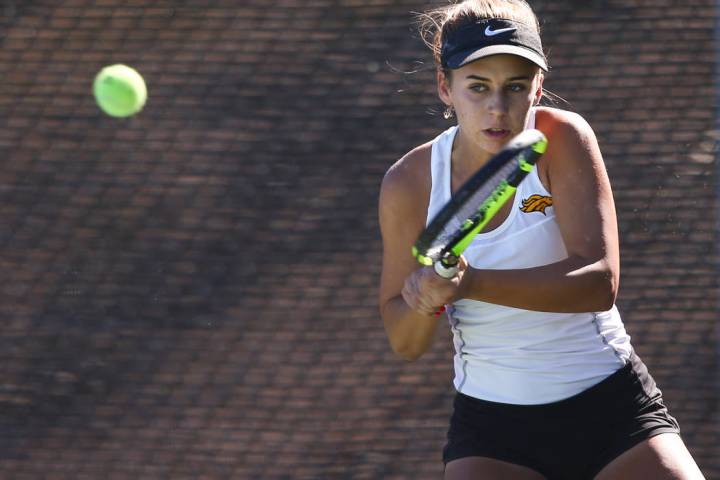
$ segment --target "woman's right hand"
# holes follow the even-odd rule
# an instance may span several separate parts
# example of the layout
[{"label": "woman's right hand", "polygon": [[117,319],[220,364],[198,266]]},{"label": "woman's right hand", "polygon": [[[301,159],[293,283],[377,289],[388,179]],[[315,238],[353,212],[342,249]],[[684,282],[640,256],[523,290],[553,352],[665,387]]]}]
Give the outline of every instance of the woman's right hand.
[{"label": "woman's right hand", "polygon": [[401,293],[403,298],[409,307],[427,316],[435,315],[445,305],[451,303],[459,297],[461,281],[468,265],[464,257],[460,257],[457,274],[449,279],[444,278],[437,274],[432,267],[424,267],[414,271],[406,278]]}]

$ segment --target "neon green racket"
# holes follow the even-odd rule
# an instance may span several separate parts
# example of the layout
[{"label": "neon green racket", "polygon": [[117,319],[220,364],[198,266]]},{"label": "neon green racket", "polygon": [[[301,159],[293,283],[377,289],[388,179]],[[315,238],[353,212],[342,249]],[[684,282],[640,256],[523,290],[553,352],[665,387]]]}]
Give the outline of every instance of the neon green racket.
[{"label": "neon green racket", "polygon": [[520,183],[532,169],[547,147],[547,139],[540,130],[528,129],[516,136],[460,187],[447,204],[438,212],[418,238],[412,249],[412,253],[421,264],[434,267],[435,271],[444,278],[452,278],[457,273],[460,256],[476,236],[512,196]]}]

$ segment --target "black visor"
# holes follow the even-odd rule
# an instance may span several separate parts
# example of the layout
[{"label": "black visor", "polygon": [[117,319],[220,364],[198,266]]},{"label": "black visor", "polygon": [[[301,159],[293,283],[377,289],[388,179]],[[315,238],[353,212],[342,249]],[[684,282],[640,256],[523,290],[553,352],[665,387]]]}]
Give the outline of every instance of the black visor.
[{"label": "black visor", "polygon": [[497,54],[510,54],[519,56],[531,61],[545,71],[549,69],[544,55],[540,38],[536,30],[522,23],[504,19],[484,19],[466,23],[454,28],[449,28],[442,33],[441,58],[442,68],[456,69],[478,59]]}]

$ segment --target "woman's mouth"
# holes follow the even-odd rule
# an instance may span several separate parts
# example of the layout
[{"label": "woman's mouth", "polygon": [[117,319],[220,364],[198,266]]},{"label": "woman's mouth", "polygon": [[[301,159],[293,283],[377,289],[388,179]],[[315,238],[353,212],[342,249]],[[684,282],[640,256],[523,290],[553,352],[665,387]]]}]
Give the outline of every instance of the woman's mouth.
[{"label": "woman's mouth", "polygon": [[501,139],[506,137],[510,135],[510,130],[498,128],[489,128],[482,131],[489,137],[495,139]]}]

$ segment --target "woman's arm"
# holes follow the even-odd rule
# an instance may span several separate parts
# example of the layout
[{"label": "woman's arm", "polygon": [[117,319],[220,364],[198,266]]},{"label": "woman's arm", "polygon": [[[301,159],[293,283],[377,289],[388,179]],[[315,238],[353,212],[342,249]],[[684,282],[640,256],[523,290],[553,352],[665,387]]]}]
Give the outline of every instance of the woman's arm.
[{"label": "woman's arm", "polygon": [[385,329],[392,347],[397,354],[408,360],[416,360],[429,348],[433,340],[438,322],[436,310],[456,296],[461,275],[451,280],[442,279],[429,267],[421,268],[411,253],[411,248],[424,226],[430,187],[429,182],[429,146],[424,146],[409,153],[388,171],[382,183],[379,205],[379,215],[383,244],[383,257],[379,296],[379,306]]},{"label": "woman's arm", "polygon": [[467,270],[458,297],[467,298],[529,310],[560,312],[604,311],[611,308],[615,300],[619,282],[619,250],[615,208],[609,181],[595,135],[589,125],[578,115],[567,112],[543,110],[544,123],[537,125],[549,138],[549,148],[542,161],[547,161],[547,177],[550,185],[556,217],[569,257],[559,262],[535,268],[512,270]]}]

